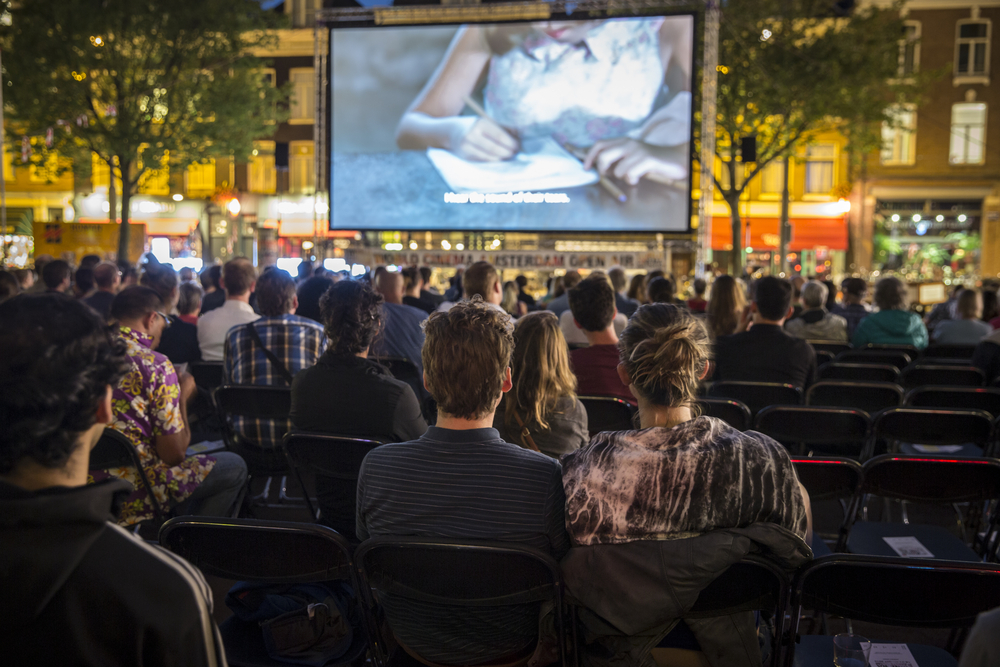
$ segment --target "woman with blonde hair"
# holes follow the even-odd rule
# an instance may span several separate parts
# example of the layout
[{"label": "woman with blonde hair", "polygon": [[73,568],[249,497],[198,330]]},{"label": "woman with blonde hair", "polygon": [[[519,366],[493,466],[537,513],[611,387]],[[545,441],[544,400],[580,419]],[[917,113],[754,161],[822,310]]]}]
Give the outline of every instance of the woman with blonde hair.
[{"label": "woman with blonde hair", "polygon": [[514,331],[515,347],[511,362],[513,388],[504,397],[494,417],[494,426],[500,433],[504,440],[557,458],[586,444],[588,437],[587,411],[576,397],[576,379],[569,365],[568,347],[559,325],[559,319],[549,311],[538,311],[526,315],[518,321]]},{"label": "woman with blonde hair", "polygon": [[716,278],[712,285],[706,313],[708,331],[712,339],[735,333],[740,325],[747,305],[747,301],[742,284],[730,275],[723,275]]}]

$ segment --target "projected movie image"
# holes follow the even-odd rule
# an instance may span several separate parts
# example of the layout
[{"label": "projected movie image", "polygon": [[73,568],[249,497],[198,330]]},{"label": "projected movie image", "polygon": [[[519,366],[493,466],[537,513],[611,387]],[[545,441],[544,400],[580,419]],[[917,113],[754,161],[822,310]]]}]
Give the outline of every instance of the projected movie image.
[{"label": "projected movie image", "polygon": [[690,187],[691,88],[693,17],[677,16],[482,25],[331,30],[331,229],[587,231],[686,231],[689,225]]}]

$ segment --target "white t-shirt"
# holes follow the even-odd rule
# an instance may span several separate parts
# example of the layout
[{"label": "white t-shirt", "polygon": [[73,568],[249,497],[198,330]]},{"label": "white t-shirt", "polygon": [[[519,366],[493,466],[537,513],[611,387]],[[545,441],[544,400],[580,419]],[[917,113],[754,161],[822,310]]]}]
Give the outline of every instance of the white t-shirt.
[{"label": "white t-shirt", "polygon": [[198,319],[197,330],[198,339],[203,361],[223,361],[225,340],[230,329],[236,326],[255,321],[260,318],[248,303],[228,298],[221,307],[214,309],[203,315]]}]

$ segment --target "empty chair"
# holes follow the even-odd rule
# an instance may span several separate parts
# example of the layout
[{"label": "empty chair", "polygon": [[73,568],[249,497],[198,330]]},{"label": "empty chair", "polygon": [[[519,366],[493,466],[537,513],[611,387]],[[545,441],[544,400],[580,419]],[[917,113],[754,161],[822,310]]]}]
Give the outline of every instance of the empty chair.
[{"label": "empty chair", "polygon": [[723,381],[714,383],[708,393],[709,397],[735,399],[745,404],[753,414],[770,405],[797,405],[802,403],[802,389],[789,384],[775,383],[763,383],[739,381]]},{"label": "empty chair", "polygon": [[841,381],[820,381],[810,386],[806,396],[806,405],[856,408],[872,414],[886,408],[902,405],[904,395],[902,387],[893,383],[880,383]]},{"label": "empty chair", "polygon": [[[366,454],[383,443],[376,440],[316,433],[293,432],[285,435],[283,445],[289,464],[303,489],[307,488],[304,475],[315,476],[318,506],[306,495],[306,502],[311,514],[349,539],[354,540],[356,512],[356,491],[359,470]],[[327,511],[321,514],[321,509],[325,506]]]},{"label": "empty chair", "polygon": [[1000,416],[1000,389],[991,387],[959,387],[937,386],[923,386],[911,390],[905,395],[904,402],[906,406],[936,408],[982,410],[988,412],[995,418]]},{"label": "empty chair", "polygon": [[[371,605],[376,592],[390,629],[406,652],[424,664],[436,664],[424,657],[444,648],[435,644],[436,632],[427,628],[448,628],[447,635],[462,631],[455,627],[457,610],[473,619],[481,613],[495,619],[535,617],[534,623],[521,621],[520,628],[506,627],[507,632],[537,631],[537,616],[542,602],[552,603],[563,667],[566,663],[563,597],[564,586],[559,566],[552,557],[536,549],[515,543],[409,537],[395,538],[375,538],[367,539],[356,549],[355,560],[367,592],[362,598]],[[536,644],[532,643],[522,650],[526,661]]]},{"label": "empty chair", "polygon": [[800,453],[813,450],[840,455],[860,457],[870,437],[871,431],[871,421],[867,413],[856,409],[808,406],[791,406],[774,405],[761,410],[755,417],[754,428],[780,442],[793,451]]},{"label": "empty chair", "polygon": [[971,345],[930,344],[923,353],[923,359],[927,360],[932,359],[965,360],[970,362],[976,346]]},{"label": "empty chair", "polygon": [[[232,582],[246,581],[282,584],[324,582],[345,579],[356,592],[360,589],[353,564],[350,544],[334,530],[321,525],[244,519],[227,520],[193,517],[182,517],[169,520],[160,530],[159,541],[162,546],[186,559],[207,575]],[[239,667],[279,666],[289,663],[273,661],[268,655],[259,624],[230,616],[219,627],[229,664]],[[368,634],[367,618],[355,593],[353,617],[360,620],[355,626],[350,647],[342,657],[329,665],[349,664],[365,655]]]},{"label": "empty chair", "polygon": [[[865,463],[862,482],[856,501],[856,510],[871,496],[893,500],[941,504],[969,503],[971,530],[960,539],[943,527],[909,523],[906,514],[906,506],[902,505],[903,522],[875,521],[856,521],[848,527],[847,550],[852,553],[880,556],[904,556],[950,560],[975,561],[982,558],[969,546],[977,532],[985,503],[1000,497],[1000,461],[986,458],[972,459],[932,458],[925,456],[901,456],[888,454],[877,457]],[[887,514],[891,508],[887,503],[884,510]]]},{"label": "empty chair", "polygon": [[876,447],[873,453],[884,453],[883,447],[888,447],[888,451],[900,451],[907,454],[967,456],[981,456],[992,442],[993,434],[992,415],[980,410],[955,409],[947,410],[924,408],[891,408],[877,415],[874,421],[874,440]]},{"label": "empty chair", "polygon": [[835,361],[834,360],[836,355],[832,352],[825,350],[815,350],[816,357],[816,361],[817,365],[821,365]]},{"label": "empty chair", "polygon": [[824,364],[818,368],[818,375],[821,380],[842,380],[862,382],[881,382],[898,383],[900,372],[896,366],[887,364],[867,364],[834,362]]},{"label": "empty chair", "polygon": [[104,429],[98,442],[90,452],[89,463],[89,470],[102,470],[109,471],[113,469],[128,468],[133,468],[140,483],[150,499],[156,519],[165,518],[162,508],[153,492],[137,450],[129,438],[122,433],[109,427]]},{"label": "empty chair", "polygon": [[578,396],[579,399],[586,409],[588,422],[588,429],[591,436],[599,432],[631,430],[635,429],[633,418],[636,409],[626,402],[619,398],[600,396]]},{"label": "empty chair", "polygon": [[845,351],[852,349],[850,344],[834,341],[823,341],[815,340],[809,342],[816,352],[827,352],[831,353],[835,356]]},{"label": "empty chair", "polygon": [[749,408],[743,403],[734,399],[723,399],[702,398],[698,400],[702,415],[714,417],[724,421],[737,430],[744,431],[751,427],[752,419]]},{"label": "empty chair", "polygon": [[902,370],[900,382],[906,389],[926,385],[961,386],[982,387],[985,383],[985,375],[981,369],[971,366],[949,365],[933,365],[916,363]]},{"label": "empty chair", "polygon": [[222,385],[223,381],[223,362],[214,362],[196,361],[194,362],[189,362],[187,369],[194,379],[197,386],[206,390],[212,390]]},{"label": "empty chair", "polygon": [[843,352],[837,355],[835,361],[839,363],[884,364],[893,365],[901,370],[911,363],[914,357],[905,351],[897,350],[867,349],[861,350],[851,350]]},{"label": "empty chair", "polygon": [[[876,558],[848,555],[836,555],[809,563],[798,574],[794,583],[791,608],[792,630],[785,665],[804,667],[826,667],[833,664],[833,637],[826,635],[798,635],[798,623],[804,609],[887,626],[952,628],[963,629],[971,626],[979,613],[995,607],[1000,599],[1000,566],[953,562],[916,563],[904,558]],[[955,666],[956,659],[942,648],[911,643],[908,647],[920,667]],[[878,634],[878,640],[892,642],[894,637]]]},{"label": "empty chair", "polygon": [[[809,458],[792,458],[799,480],[808,492],[813,508],[825,501],[838,501],[842,509],[842,519],[835,533],[822,535],[815,524],[812,546],[815,558],[828,555],[832,552],[823,537],[833,540],[836,550],[841,551],[845,548],[850,522],[850,513],[853,509],[853,502],[860,488],[862,477],[862,465],[853,460],[840,458],[831,458],[809,457]],[[814,520],[817,514],[814,508]]]}]

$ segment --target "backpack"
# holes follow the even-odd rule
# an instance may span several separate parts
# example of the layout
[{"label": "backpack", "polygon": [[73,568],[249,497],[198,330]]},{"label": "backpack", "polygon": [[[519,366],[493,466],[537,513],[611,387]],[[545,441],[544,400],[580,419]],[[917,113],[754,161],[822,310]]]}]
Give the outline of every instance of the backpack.
[{"label": "backpack", "polygon": [[351,586],[341,581],[304,584],[275,584],[259,582],[237,582],[226,596],[225,603],[241,621],[259,624],[268,655],[274,660],[292,664],[320,667],[346,654],[351,646],[357,621]]}]

